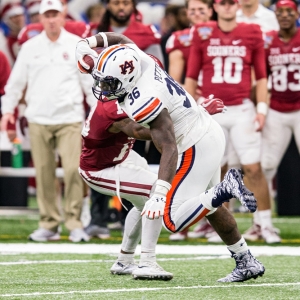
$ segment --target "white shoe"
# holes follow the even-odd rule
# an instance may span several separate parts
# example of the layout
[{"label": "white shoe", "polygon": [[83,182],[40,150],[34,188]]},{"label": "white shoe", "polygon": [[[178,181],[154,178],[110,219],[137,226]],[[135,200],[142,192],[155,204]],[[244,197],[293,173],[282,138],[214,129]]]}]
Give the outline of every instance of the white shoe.
[{"label": "white shoe", "polygon": [[195,227],[193,231],[189,232],[188,233],[188,237],[191,238],[197,238],[206,237],[206,236],[214,231],[213,227],[207,222],[203,223],[201,223]]},{"label": "white shoe", "polygon": [[261,239],[261,226],[257,224],[254,223],[248,230],[243,233],[243,236],[245,240],[252,241],[256,241],[260,239]]},{"label": "white shoe", "polygon": [[153,261],[143,261],[132,273],[132,275],[134,279],[146,279],[153,280],[151,279],[158,280],[170,280],[173,278],[173,274],[164,270],[164,269],[155,262]]},{"label": "white shoe", "polygon": [[183,230],[185,231],[170,234],[169,239],[171,241],[182,241],[187,239],[188,232],[188,228],[187,230]]},{"label": "white shoe", "polygon": [[85,233],[89,235],[91,237],[97,237],[101,239],[106,239],[110,238],[110,232],[108,228],[99,226],[97,225],[89,225],[84,229]]},{"label": "white shoe", "polygon": [[33,241],[42,242],[51,241],[55,241],[60,240],[60,235],[58,232],[54,232],[44,228],[40,228],[36,230],[31,234],[29,235],[28,239]]},{"label": "white shoe", "polygon": [[69,240],[73,242],[79,242],[83,241],[84,242],[88,242],[90,238],[89,237],[82,228],[77,228],[71,231],[69,236]]},{"label": "white shoe", "polygon": [[113,265],[110,270],[111,274],[118,275],[127,275],[132,274],[133,271],[138,268],[138,266],[134,261],[128,262],[126,262],[116,261]]},{"label": "white shoe", "polygon": [[262,228],[261,231],[262,238],[264,239],[266,243],[271,244],[276,243],[280,243],[281,241],[281,239],[279,235],[277,230],[275,228],[271,227],[265,227],[267,228]]},{"label": "white shoe", "polygon": [[213,243],[222,243],[223,241],[216,231],[214,231],[212,232],[205,237],[207,237],[207,241]]}]

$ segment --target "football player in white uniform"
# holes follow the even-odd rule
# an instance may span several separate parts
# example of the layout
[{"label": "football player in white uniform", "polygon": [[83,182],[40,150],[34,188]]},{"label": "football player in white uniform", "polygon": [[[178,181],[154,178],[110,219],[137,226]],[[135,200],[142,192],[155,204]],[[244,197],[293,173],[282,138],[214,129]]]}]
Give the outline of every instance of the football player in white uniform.
[{"label": "football player in white uniform", "polygon": [[[235,196],[247,209],[253,212],[257,209],[256,200],[251,192],[244,186],[241,172],[235,169],[231,169],[227,172],[223,181],[219,183],[221,160],[224,154],[225,140],[222,129],[210,116],[203,107],[197,105],[192,97],[180,86],[146,54],[137,47],[131,40],[120,34],[101,32],[95,36],[79,42],[76,49],[76,57],[79,64],[85,68],[90,69],[83,59],[84,55],[98,56],[92,48],[97,47],[108,47],[99,56],[92,73],[95,80],[93,90],[95,95],[100,101],[118,99],[121,109],[125,111],[130,118],[142,125],[150,128],[151,136],[156,147],[162,153],[158,175],[158,179],[152,189],[152,195],[146,203],[142,213],[152,220],[163,216],[163,225],[171,232],[177,232],[189,227],[196,222],[206,216],[225,243],[236,261],[236,268],[226,277],[219,279],[220,282],[230,282],[243,281],[263,275],[265,270],[264,266],[252,256],[244,239],[238,231],[236,222],[231,214],[222,204]],[[132,275],[141,276],[147,270],[147,266],[141,266],[133,271]]]}]

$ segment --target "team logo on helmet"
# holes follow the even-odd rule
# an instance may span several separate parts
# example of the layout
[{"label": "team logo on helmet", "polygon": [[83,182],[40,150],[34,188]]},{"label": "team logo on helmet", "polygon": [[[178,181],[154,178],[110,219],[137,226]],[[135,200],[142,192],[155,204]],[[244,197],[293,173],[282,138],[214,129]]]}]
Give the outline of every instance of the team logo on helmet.
[{"label": "team logo on helmet", "polygon": [[125,61],[125,63],[118,66],[121,68],[121,74],[125,75],[127,74],[127,70],[129,69],[129,73],[128,74],[132,73],[135,68],[133,65],[133,61],[131,60],[132,61],[127,62],[129,61]]}]

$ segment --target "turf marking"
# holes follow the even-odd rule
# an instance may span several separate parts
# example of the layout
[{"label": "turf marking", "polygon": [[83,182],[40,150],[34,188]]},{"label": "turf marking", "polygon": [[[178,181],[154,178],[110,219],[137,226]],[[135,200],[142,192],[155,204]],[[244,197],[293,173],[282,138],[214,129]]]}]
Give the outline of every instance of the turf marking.
[{"label": "turf marking", "polygon": [[[24,261],[6,262],[0,262],[0,265],[6,266],[15,265],[24,265],[43,264],[62,264],[93,263],[113,263],[116,261],[114,260],[44,260],[38,261],[22,260]],[[227,259],[231,257],[227,256],[201,256],[199,257],[191,257],[171,258],[157,258],[157,261],[173,261],[202,260],[223,259]]]},{"label": "turf marking", "polygon": [[31,297],[35,296],[54,295],[82,294],[118,293],[131,292],[144,292],[168,290],[175,289],[179,290],[196,289],[213,289],[228,288],[255,287],[253,288],[262,287],[274,287],[295,286],[299,286],[300,282],[296,282],[294,283],[273,283],[251,284],[230,284],[207,286],[194,286],[186,287],[182,286],[172,287],[150,288],[142,288],[120,289],[114,289],[92,290],[72,291],[64,292],[66,291],[56,292],[36,292],[32,293],[14,294],[0,294],[0,297]]},{"label": "turf marking", "polygon": [[[112,244],[83,244],[65,243],[59,244],[53,243],[32,243],[15,243],[11,244],[7,243],[0,243],[0,254],[10,254],[14,253],[21,254],[23,253],[34,254],[50,253],[55,254],[63,253],[72,254],[118,254],[120,250],[120,245]],[[222,255],[229,256],[230,254],[225,245],[203,245],[199,246],[195,245],[167,245],[159,244],[156,248],[156,254],[183,255],[181,254],[190,255]],[[282,246],[249,246],[250,249],[253,255],[257,256],[262,255],[270,256],[271,255],[277,255],[300,256],[300,247]],[[136,252],[138,255],[141,251],[140,244],[137,248]]]}]

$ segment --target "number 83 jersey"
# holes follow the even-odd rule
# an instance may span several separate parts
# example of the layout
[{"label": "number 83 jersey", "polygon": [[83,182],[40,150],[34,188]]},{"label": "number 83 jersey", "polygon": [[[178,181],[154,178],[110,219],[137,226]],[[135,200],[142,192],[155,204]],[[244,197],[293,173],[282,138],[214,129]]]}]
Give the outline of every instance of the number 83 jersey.
[{"label": "number 83 jersey", "polygon": [[251,24],[239,23],[231,32],[223,32],[218,26],[216,22],[212,21],[206,23],[202,23],[194,26],[191,30],[193,36],[188,63],[186,77],[197,80],[200,70],[203,70],[203,80],[202,93],[205,98],[212,92],[216,98],[221,98],[226,106],[243,104],[243,100],[250,97],[251,87],[251,67],[254,68],[256,81],[266,77],[266,70],[264,56],[264,45],[261,31],[259,26],[255,24]]},{"label": "number 83 jersey", "polygon": [[163,109],[167,109],[173,122],[176,140],[179,153],[181,153],[189,148],[199,141],[207,131],[211,122],[211,117],[202,106],[198,106],[192,96],[189,94],[151,58],[134,44],[127,44],[136,51],[137,51],[141,59],[141,75],[136,84],[122,102],[120,103],[120,107],[126,112],[129,117],[143,126],[148,127],[150,122],[154,120],[160,113]]}]

